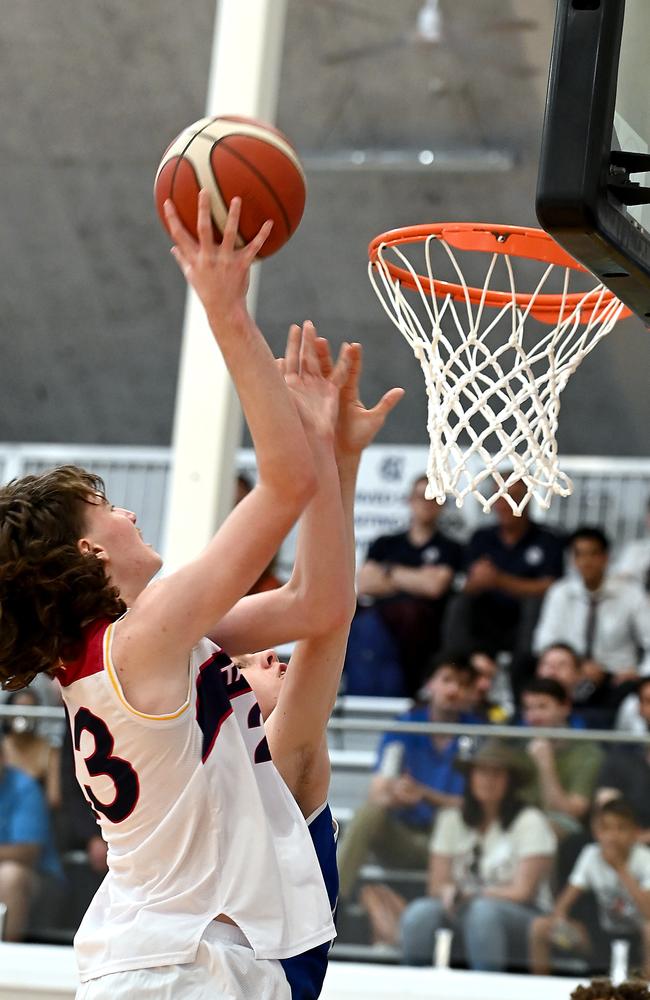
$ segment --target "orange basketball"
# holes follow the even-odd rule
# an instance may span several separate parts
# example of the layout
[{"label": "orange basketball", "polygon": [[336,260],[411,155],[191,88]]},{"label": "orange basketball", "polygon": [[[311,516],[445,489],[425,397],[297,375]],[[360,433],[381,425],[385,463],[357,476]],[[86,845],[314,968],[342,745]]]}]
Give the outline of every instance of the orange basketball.
[{"label": "orange basketball", "polygon": [[157,209],[164,226],[163,204],[168,197],[172,200],[185,227],[196,237],[196,221],[199,190],[204,187],[210,191],[212,215],[218,239],[222,232],[231,199],[237,195],[243,200],[238,234],[242,246],[253,238],[267,219],[273,219],[273,228],[259,255],[266,258],[281,248],[296,230],[303,214],[306,194],[304,172],[295,150],[283,133],[267,123],[248,118],[233,116],[219,116],[200,120],[184,129],[171,143],[163,155],[154,181],[154,196]]}]

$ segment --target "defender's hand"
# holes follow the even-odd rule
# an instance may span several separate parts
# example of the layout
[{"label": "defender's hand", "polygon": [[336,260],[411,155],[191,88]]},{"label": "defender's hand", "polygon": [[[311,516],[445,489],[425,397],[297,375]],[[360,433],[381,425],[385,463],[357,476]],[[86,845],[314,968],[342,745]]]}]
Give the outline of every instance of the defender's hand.
[{"label": "defender's hand", "polygon": [[336,365],[333,365],[327,342],[324,338],[318,338],[316,347],[318,351],[322,373],[327,377],[341,382],[338,421],[336,431],[336,449],[338,457],[357,456],[370,444],[383,425],[388,415],[404,395],[404,389],[395,387],[387,391],[377,404],[370,409],[366,408],[359,398],[359,384],[362,368],[362,346],[357,343],[342,345]]}]

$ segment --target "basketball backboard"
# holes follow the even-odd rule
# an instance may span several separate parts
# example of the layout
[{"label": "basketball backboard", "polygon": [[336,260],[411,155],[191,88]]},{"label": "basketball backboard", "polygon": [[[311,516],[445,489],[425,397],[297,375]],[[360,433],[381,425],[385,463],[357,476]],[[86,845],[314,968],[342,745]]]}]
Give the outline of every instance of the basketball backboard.
[{"label": "basketball backboard", "polygon": [[650,326],[650,82],[647,53],[650,42],[650,0],[558,0],[538,179],[536,210],[541,224],[567,251],[605,284]]}]

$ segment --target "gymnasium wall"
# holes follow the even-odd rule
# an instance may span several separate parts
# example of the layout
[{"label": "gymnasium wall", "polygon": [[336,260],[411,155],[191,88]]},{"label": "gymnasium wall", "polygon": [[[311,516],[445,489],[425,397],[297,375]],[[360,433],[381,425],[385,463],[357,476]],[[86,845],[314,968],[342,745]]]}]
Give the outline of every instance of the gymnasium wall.
[{"label": "gymnasium wall", "polygon": [[[185,288],[153,210],[150,187],[160,153],[176,131],[203,114],[214,6],[213,1],[138,3],[21,0],[3,10],[0,127],[3,224],[0,228],[0,441],[167,445],[170,439]],[[512,163],[508,170],[370,172],[308,167],[309,195],[305,218],[294,240],[263,268],[258,318],[274,349],[279,352],[289,322],[311,317],[336,344],[345,338],[362,341],[366,354],[364,397],[373,400],[391,384],[404,384],[408,393],[382,434],[383,442],[423,444],[426,418],[424,384],[414,359],[375,301],[366,276],[366,244],[375,233],[401,224],[450,219],[534,223],[533,200],[554,3],[550,0],[481,0],[481,4],[442,0],[444,43],[429,48],[410,41],[419,0],[290,1],[278,120],[307,158],[352,149],[432,150],[479,158],[493,150]],[[649,344],[640,322],[629,320],[585,362],[564,393],[559,448],[569,454],[643,455],[647,445],[645,406]]]}]

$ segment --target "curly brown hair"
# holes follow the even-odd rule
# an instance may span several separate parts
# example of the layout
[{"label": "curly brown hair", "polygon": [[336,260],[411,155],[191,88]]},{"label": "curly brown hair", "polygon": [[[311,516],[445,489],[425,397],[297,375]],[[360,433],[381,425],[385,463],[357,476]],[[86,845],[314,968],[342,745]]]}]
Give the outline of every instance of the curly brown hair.
[{"label": "curly brown hair", "polygon": [[110,584],[101,561],[94,556],[82,554],[76,544],[84,531],[84,505],[98,498],[105,501],[105,488],[102,478],[70,464],[36,476],[31,475],[12,482],[0,489],[0,683],[3,688],[13,690],[27,686],[40,672],[52,673],[62,663],[78,656],[83,626],[100,617],[117,618],[127,609],[116,588]]},{"label": "curly brown hair", "polygon": [[592,980],[588,987],[579,986],[570,994],[571,1000],[650,1000],[650,993],[646,982],[642,980],[626,980],[615,987],[609,979],[604,978]]}]

